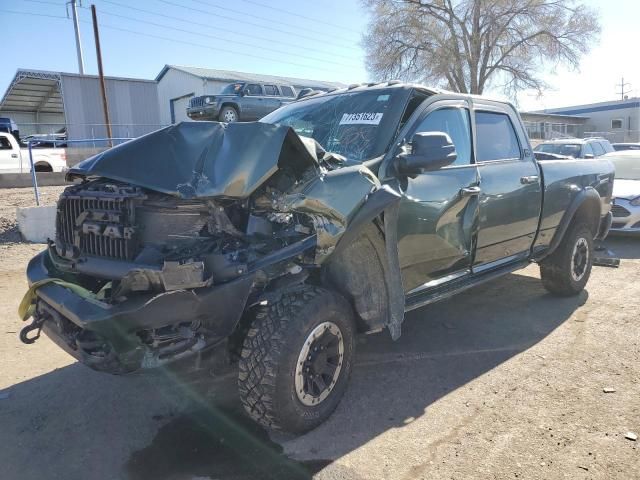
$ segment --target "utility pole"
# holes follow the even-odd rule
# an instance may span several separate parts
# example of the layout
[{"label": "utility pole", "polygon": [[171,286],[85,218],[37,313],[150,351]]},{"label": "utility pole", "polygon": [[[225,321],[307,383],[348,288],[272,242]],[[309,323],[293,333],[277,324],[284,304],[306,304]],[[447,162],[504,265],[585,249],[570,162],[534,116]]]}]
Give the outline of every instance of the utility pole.
[{"label": "utility pole", "polygon": [[80,74],[84,74],[84,64],[80,32],[79,21],[77,11],[77,7],[76,0],[70,0],[69,4],[71,5],[73,23],[74,25],[76,45],[78,62],[78,68]]},{"label": "utility pole", "polygon": [[626,84],[624,81],[624,77],[621,78],[621,83],[615,86],[620,87],[620,91],[615,93],[619,93],[621,97],[621,101],[625,99],[625,95],[631,91],[630,87],[629,89],[625,90],[625,87],[629,86],[629,88],[631,84],[627,82]]},{"label": "utility pole", "polygon": [[[107,138],[112,139],[112,133],[111,129],[105,83],[103,69],[101,52],[96,7],[92,3],[91,8],[95,43],[99,78],[103,104],[104,115],[107,133]],[[112,147],[112,142],[109,140],[109,146]]]}]

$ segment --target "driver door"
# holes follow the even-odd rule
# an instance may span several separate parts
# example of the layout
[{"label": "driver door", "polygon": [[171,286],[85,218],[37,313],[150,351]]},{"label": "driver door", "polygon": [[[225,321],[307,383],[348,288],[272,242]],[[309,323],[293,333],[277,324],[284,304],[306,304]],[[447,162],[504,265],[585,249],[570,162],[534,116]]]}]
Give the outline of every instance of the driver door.
[{"label": "driver door", "polygon": [[473,241],[477,224],[479,175],[474,161],[470,110],[467,101],[451,100],[436,102],[428,107],[416,122],[416,126],[406,138],[410,139],[418,132],[445,132],[450,136],[456,148],[457,158],[454,163],[438,170],[425,172],[414,176],[401,176],[399,180],[402,196],[399,207],[398,226],[398,252],[405,293],[412,294],[470,273],[474,248]]}]

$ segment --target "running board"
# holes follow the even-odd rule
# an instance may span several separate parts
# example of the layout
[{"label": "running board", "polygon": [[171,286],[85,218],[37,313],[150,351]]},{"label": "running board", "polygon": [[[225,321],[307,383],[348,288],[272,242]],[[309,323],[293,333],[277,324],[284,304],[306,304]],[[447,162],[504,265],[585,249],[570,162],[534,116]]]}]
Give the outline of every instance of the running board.
[{"label": "running board", "polygon": [[447,298],[473,287],[517,270],[527,267],[531,262],[528,260],[519,260],[502,265],[498,267],[459,278],[425,291],[409,295],[405,298],[405,311],[407,312],[424,306]]}]

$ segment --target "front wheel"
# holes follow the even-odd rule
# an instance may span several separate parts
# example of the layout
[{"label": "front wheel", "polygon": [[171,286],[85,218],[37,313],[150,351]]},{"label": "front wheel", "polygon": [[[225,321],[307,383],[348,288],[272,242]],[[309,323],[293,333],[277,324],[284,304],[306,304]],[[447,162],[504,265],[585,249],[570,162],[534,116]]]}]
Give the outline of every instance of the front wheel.
[{"label": "front wheel", "polygon": [[227,106],[221,110],[218,118],[220,122],[233,123],[238,121],[238,113],[235,108]]},{"label": "front wheel", "polygon": [[300,290],[284,294],[280,300],[259,310],[251,328],[245,338],[239,364],[239,392],[244,408],[253,419],[269,428],[295,433],[301,433],[311,430],[326,420],[336,408],[345,391],[350,373],[354,351],[354,326],[352,309],[346,300],[334,292],[313,286],[306,286]]},{"label": "front wheel", "polygon": [[561,296],[569,296],[576,295],[583,290],[590,276],[593,263],[594,252],[593,245],[593,233],[586,223],[574,223],[569,228],[560,244],[552,254],[541,262],[540,267],[542,281],[545,288],[551,293]]}]

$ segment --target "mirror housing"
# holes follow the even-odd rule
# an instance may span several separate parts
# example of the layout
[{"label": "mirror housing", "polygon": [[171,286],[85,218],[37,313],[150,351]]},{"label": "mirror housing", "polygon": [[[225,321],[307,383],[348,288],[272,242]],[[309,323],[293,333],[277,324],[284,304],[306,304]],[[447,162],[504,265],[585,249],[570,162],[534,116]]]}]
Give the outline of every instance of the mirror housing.
[{"label": "mirror housing", "polygon": [[396,163],[399,174],[412,175],[421,173],[425,171],[430,171],[437,170],[454,162],[457,157],[455,146],[447,133],[441,132],[421,132],[415,134],[409,144],[411,147],[411,153],[402,153],[396,157]]}]

